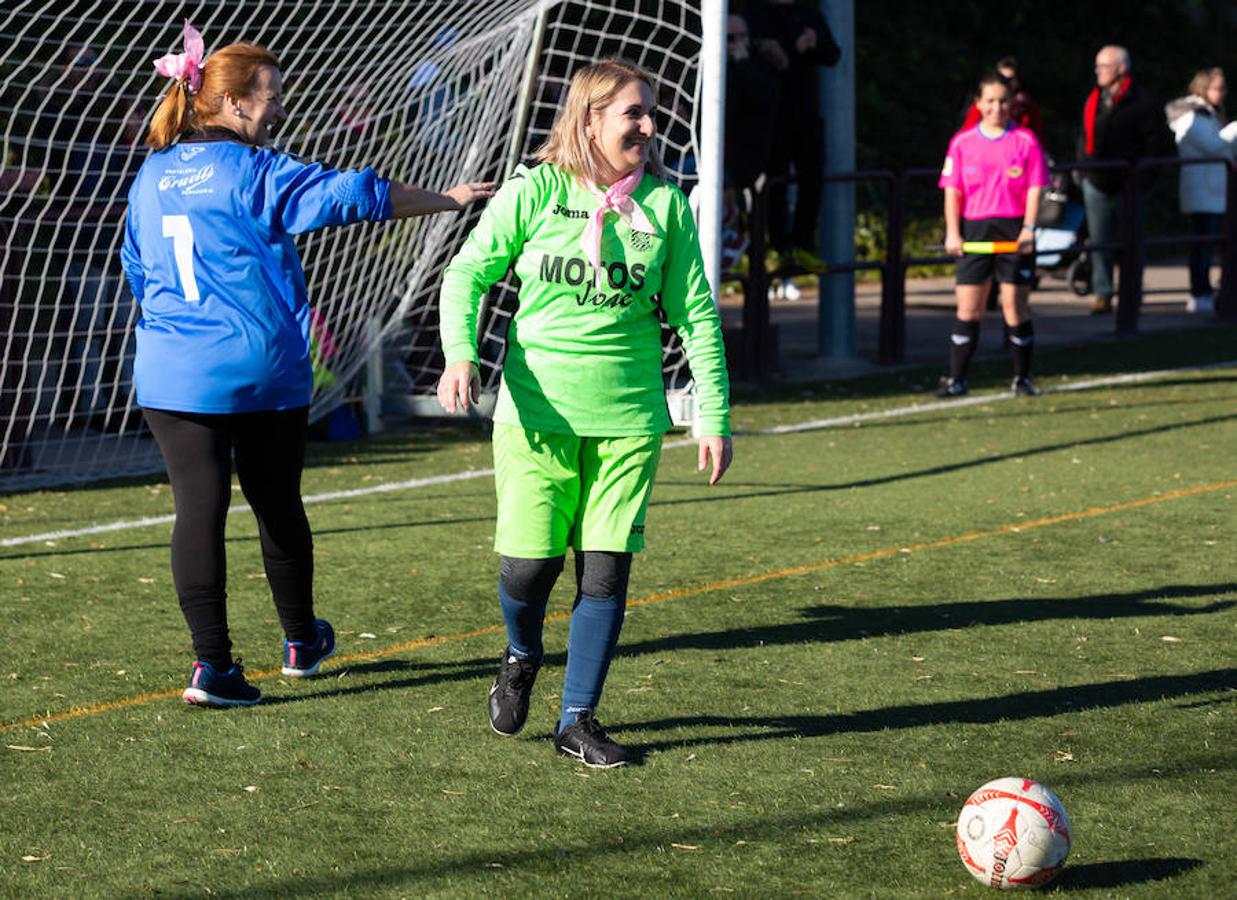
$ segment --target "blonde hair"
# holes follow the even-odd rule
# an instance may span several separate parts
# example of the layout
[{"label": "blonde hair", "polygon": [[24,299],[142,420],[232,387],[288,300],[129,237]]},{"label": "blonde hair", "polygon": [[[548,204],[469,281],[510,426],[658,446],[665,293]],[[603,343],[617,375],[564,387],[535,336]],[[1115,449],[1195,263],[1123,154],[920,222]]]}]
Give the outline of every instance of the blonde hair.
[{"label": "blonde hair", "polygon": [[249,43],[238,43],[224,47],[208,56],[203,64],[201,89],[191,96],[182,83],[174,83],[160,102],[153,115],[146,145],[157,151],[172,145],[189,129],[210,124],[219,114],[227,97],[244,97],[254,90],[261,67],[270,66],[281,71],[281,65],[277,56],[266,48]]},{"label": "blonde hair", "polygon": [[[610,58],[584,67],[573,75],[566,100],[548,139],[535,153],[535,159],[552,164],[578,177],[597,182],[600,168],[587,132],[588,118],[608,106],[620,90],[633,81],[642,81],[657,96],[652,75],[637,66],[619,58]],[[665,178],[665,170],[655,146],[651,142],[645,171],[659,178]]]},{"label": "blonde hair", "polygon": [[[1224,70],[1218,66],[1199,70],[1192,79],[1188,88],[1188,93],[1206,101],[1206,93],[1213,79],[1217,77],[1224,77]],[[1221,120],[1224,114],[1222,103],[1218,110]]]}]

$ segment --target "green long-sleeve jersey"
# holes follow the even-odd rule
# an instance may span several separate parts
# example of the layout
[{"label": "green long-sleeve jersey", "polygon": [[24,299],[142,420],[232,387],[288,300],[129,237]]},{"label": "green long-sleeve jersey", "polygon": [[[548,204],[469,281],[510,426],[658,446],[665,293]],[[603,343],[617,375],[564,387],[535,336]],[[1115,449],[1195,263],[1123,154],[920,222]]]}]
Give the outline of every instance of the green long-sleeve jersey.
[{"label": "green long-sleeve jersey", "polygon": [[548,432],[586,436],[618,436],[661,433],[670,427],[662,376],[662,350],[657,304],[682,340],[697,388],[697,411],[701,435],[730,435],[728,383],[719,319],[705,274],[695,225],[685,196],[679,188],[646,174],[631,195],[647,215],[657,233],[635,231],[613,211],[606,214],[601,241],[602,272],[599,281],[580,244],[584,228],[598,201],[575,177],[548,163],[531,168],[519,166],[498,191],[442,277],[440,331],[447,365],[477,358],[477,317],[481,298],[512,264],[520,280],[519,306],[510,326],[495,421]]}]

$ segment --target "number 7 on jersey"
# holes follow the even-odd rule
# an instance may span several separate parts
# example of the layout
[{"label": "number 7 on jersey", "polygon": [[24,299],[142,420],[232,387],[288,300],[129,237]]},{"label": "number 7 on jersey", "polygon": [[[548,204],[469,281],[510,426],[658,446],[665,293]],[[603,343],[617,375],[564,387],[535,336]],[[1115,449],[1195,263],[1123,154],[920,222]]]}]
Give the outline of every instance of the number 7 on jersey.
[{"label": "number 7 on jersey", "polygon": [[163,237],[172,239],[174,256],[185,298],[188,303],[200,303],[200,296],[193,267],[193,231],[188,215],[163,215],[162,220],[162,231]]}]

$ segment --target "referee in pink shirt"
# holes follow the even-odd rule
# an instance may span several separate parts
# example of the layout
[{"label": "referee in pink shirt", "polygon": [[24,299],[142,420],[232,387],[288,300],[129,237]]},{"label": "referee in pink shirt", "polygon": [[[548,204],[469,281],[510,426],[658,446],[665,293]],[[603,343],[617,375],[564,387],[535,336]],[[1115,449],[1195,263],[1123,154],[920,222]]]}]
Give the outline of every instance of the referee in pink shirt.
[{"label": "referee in pink shirt", "polygon": [[[946,252],[959,257],[956,273],[957,318],[951,336],[948,376],[942,378],[936,395],[951,398],[967,394],[967,371],[978,342],[980,325],[993,277],[999,284],[999,295],[1014,365],[1013,392],[1022,397],[1038,393],[1029,377],[1034,339],[1028,298],[1034,274],[1034,231],[1041,189],[1048,183],[1048,171],[1043,152],[1034,132],[1010,122],[1010,86],[995,71],[981,78],[976,104],[983,116],[977,125],[959,132],[952,138],[938,184],[945,192]],[[964,242],[1016,242],[1017,253],[964,253]]]}]

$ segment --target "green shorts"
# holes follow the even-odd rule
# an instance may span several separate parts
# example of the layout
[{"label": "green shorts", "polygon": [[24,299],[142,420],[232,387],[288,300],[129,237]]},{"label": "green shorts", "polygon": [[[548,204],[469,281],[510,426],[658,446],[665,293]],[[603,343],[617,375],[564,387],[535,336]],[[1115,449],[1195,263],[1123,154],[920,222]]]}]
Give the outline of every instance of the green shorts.
[{"label": "green shorts", "polygon": [[662,445],[661,434],[617,437],[584,437],[527,430],[519,426],[494,423],[493,448],[497,502],[496,551],[506,556],[535,559],[564,555],[568,546],[577,551],[637,552],[643,548],[645,516]]}]

